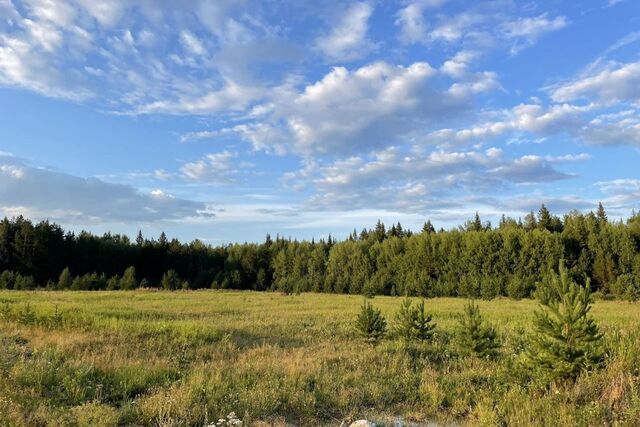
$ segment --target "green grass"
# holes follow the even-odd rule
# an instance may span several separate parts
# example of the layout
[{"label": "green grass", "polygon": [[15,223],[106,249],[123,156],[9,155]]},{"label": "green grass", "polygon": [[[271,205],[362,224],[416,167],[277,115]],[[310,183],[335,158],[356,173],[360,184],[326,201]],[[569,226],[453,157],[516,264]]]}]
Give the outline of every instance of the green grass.
[{"label": "green grass", "polygon": [[[607,360],[603,369],[581,376],[576,383],[553,388],[530,379],[518,362],[537,304],[531,300],[515,301],[504,299],[477,302],[484,316],[496,326],[504,343],[498,360],[481,360],[460,355],[454,333],[456,319],[466,300],[449,298],[426,300],[426,307],[438,326],[434,343],[406,345],[389,337],[374,347],[359,341],[352,326],[363,297],[319,294],[288,296],[272,293],[200,291],[194,292],[28,292],[4,291],[0,293],[0,425],[106,425],[202,426],[234,412],[248,425],[339,425],[342,420],[366,417],[390,424],[397,415],[406,420],[464,425],[637,425],[640,415],[640,304],[598,300],[591,311],[606,334]],[[375,297],[373,302],[391,322],[402,298]]]}]

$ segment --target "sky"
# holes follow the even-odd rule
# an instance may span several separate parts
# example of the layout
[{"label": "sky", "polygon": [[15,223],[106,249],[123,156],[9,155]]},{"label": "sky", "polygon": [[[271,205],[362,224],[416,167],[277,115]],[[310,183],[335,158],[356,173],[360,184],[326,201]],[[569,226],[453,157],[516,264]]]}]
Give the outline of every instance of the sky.
[{"label": "sky", "polygon": [[476,213],[495,224],[502,213],[518,218],[545,203],[555,214],[593,210],[601,200],[611,218],[623,218],[640,206],[640,0],[461,1],[455,0],[376,1],[230,0],[0,0],[0,215],[52,220],[74,231],[110,232],[155,237],[162,232],[185,241],[196,239],[212,244],[263,240],[267,233],[301,239],[346,236],[352,229],[373,226],[378,219],[416,230],[429,218],[437,228],[457,226]]}]

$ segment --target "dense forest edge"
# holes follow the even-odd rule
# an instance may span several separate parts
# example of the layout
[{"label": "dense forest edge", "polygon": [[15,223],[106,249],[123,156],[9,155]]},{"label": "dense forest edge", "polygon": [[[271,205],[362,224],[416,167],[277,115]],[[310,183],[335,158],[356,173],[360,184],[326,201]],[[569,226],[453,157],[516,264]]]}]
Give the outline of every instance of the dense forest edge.
[{"label": "dense forest edge", "polygon": [[84,231],[76,235],[49,221],[35,223],[21,216],[0,221],[0,289],[36,289],[111,290],[136,288],[273,290],[287,293],[314,292],[421,296],[425,297],[454,296],[490,299],[499,296],[518,298],[530,297],[538,284],[557,271],[561,259],[572,279],[581,284],[589,283],[596,296],[636,300],[640,297],[640,215],[634,212],[627,220],[610,221],[603,206],[599,204],[597,211],[586,214],[574,211],[560,217],[554,215],[543,205],[537,213],[531,212],[523,220],[503,216],[496,228],[477,216],[456,229],[437,231],[428,220],[420,232],[405,231],[399,223],[387,228],[380,220],[372,229],[355,230],[346,240],[338,241],[331,237],[317,241],[299,241],[266,235],[264,242],[210,246],[198,240],[188,243],[168,239],[163,232],[157,239],[147,239],[140,232],[134,242],[128,236],[107,233],[100,237]]}]

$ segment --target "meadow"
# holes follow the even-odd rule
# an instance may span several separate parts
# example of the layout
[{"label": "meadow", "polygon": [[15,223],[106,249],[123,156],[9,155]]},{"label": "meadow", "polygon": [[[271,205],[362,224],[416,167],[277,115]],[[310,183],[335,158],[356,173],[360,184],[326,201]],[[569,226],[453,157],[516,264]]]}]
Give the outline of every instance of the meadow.
[{"label": "meadow", "polygon": [[[464,355],[457,346],[454,325],[467,300],[454,298],[426,299],[425,304],[437,325],[435,338],[429,343],[406,343],[389,336],[374,346],[366,343],[354,332],[353,321],[363,301],[363,296],[305,293],[298,295],[244,291],[162,291],[140,290],[108,292],[36,291],[0,291],[0,426],[108,426],[112,425],[209,426],[233,412],[247,425],[340,425],[342,421],[366,418],[390,426],[397,418],[420,425],[639,425],[640,413],[640,304],[618,301],[595,301],[592,313],[604,333],[605,363],[601,369],[581,375],[575,382],[551,386],[532,378],[519,362],[537,305],[536,301],[501,298],[477,302],[486,319],[496,327],[502,344],[498,358],[489,360]],[[379,296],[370,300],[391,321],[403,298]]]}]

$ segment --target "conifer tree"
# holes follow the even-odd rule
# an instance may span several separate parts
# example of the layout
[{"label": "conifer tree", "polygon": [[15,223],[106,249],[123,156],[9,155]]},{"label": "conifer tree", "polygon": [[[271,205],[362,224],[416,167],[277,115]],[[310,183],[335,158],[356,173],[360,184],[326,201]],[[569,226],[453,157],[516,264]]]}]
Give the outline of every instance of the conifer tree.
[{"label": "conifer tree", "polygon": [[608,218],[605,210],[601,202],[599,202],[597,211],[596,216],[599,224],[602,225],[606,224],[608,222]]},{"label": "conifer tree", "polygon": [[435,229],[430,220],[428,220],[428,221],[424,223],[422,230],[423,233],[435,233]]},{"label": "conifer tree", "polygon": [[138,285],[135,267],[131,266],[126,269],[120,282],[121,289],[128,290],[135,289]]},{"label": "conifer tree", "polygon": [[399,310],[396,314],[394,327],[396,335],[401,338],[408,341],[426,341],[432,338],[436,326],[432,321],[432,317],[425,313],[424,300],[413,307],[410,299],[406,298],[403,302]]},{"label": "conifer tree", "polygon": [[561,262],[559,275],[552,272],[549,283],[540,286],[536,292],[536,297],[540,304],[540,310],[535,312],[534,332],[525,355],[527,364],[532,368],[542,372],[553,380],[574,379],[583,371],[598,366],[602,357],[600,343],[602,336],[594,320],[589,314],[591,307],[591,298],[589,279],[583,288],[570,279],[567,271]]},{"label": "conifer tree", "polygon": [[543,203],[538,213],[538,218],[537,225],[539,229],[544,230],[553,231],[552,222],[552,217],[550,212],[546,206]]},{"label": "conifer tree", "polygon": [[174,270],[168,270],[163,276],[161,281],[161,285],[163,289],[170,290],[175,290],[179,288],[181,282],[176,271]]},{"label": "conifer tree", "polygon": [[70,272],[69,268],[67,266],[61,273],[58,280],[58,284],[57,285],[58,289],[70,289],[72,285],[73,279]]},{"label": "conifer tree", "polygon": [[379,309],[374,308],[369,302],[365,300],[357,317],[356,316],[355,326],[357,333],[367,342],[373,344],[380,340],[385,334],[387,325],[386,320]]},{"label": "conifer tree", "polygon": [[489,324],[485,322],[480,312],[479,307],[474,301],[470,301],[466,304],[463,315],[459,319],[458,331],[461,347],[467,351],[481,358],[488,358],[495,357],[500,346],[498,339],[496,330]]}]

